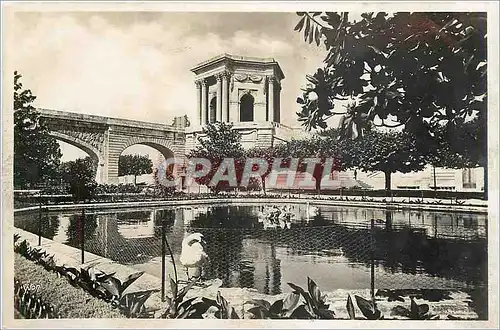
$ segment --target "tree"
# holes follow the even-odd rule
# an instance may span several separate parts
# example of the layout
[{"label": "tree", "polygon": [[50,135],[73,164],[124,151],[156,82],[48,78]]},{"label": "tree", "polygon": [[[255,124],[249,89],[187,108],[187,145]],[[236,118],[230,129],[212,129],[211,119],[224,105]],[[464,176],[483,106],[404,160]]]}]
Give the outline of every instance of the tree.
[{"label": "tree", "polygon": [[460,123],[450,127],[443,127],[436,133],[435,140],[435,145],[429,147],[437,150],[430,157],[429,162],[433,165],[439,167],[454,168],[458,169],[465,168],[471,168],[479,166],[486,166],[486,155],[483,147],[487,142],[486,137],[481,130],[481,119],[477,118],[470,121]]},{"label": "tree", "polygon": [[161,176],[159,171],[164,169],[155,168],[153,172],[155,194],[164,197],[169,197],[174,195],[176,188],[174,185],[166,185],[161,182],[164,180],[168,180],[172,181],[175,179],[173,173],[174,166],[171,166],[165,170],[164,176]]},{"label": "tree", "polygon": [[14,186],[21,189],[32,188],[42,185],[56,184],[59,174],[60,159],[62,155],[57,141],[49,135],[49,130],[41,117],[32,104],[36,98],[29,89],[24,89],[20,80],[22,76],[16,70],[14,73]]},{"label": "tree", "polygon": [[[263,193],[266,194],[266,187],[265,182],[266,178],[271,172],[275,157],[277,153],[276,147],[269,147],[265,148],[253,147],[246,151],[245,155],[246,161],[250,158],[261,159],[267,166],[267,170],[263,172],[260,177],[261,179]],[[257,171],[259,165],[255,165],[252,167],[252,171]],[[255,178],[251,178],[251,183],[255,183]]]},{"label": "tree", "polygon": [[455,124],[456,119],[462,119],[476,112],[486,112],[486,13],[396,13],[391,16],[386,13],[364,13],[360,22],[350,21],[348,13],[298,13],[301,18],[295,30],[303,31],[309,42],[323,38],[327,51],[324,69],[319,69],[314,76],[307,77],[311,85],[305,90],[304,97],[297,101],[304,107],[299,116],[307,127],[324,126],[324,120],[330,116],[337,99],[357,98],[358,102],[346,119],[362,129],[364,120],[373,122],[375,118],[381,119],[383,126],[390,115],[402,126],[414,131],[424,128],[428,131],[444,124]]},{"label": "tree", "polygon": [[[298,159],[297,172],[307,172],[307,158],[314,158],[318,161],[311,170],[312,177],[315,179],[315,190],[319,193],[321,189],[321,184],[325,173],[324,169],[327,164],[331,165],[330,174],[334,171],[338,171],[347,169],[351,167],[351,162],[347,156],[350,148],[344,146],[347,142],[332,138],[333,130],[323,135],[315,135],[310,138],[296,140],[292,140],[284,144],[276,146],[273,153],[275,157],[282,158],[282,166],[288,167],[293,158]],[[328,163],[330,159],[332,163]]]},{"label": "tree", "polygon": [[385,184],[386,196],[390,196],[391,192],[391,175],[396,172],[407,173],[424,169],[427,159],[427,154],[422,154],[417,146],[417,141],[418,137],[407,132],[398,132],[394,131],[386,132],[382,132],[374,129],[366,132],[363,137],[355,140],[352,146],[353,152],[353,165],[358,168],[364,171],[382,171],[385,175]]},{"label": "tree", "polygon": [[[197,158],[203,158],[209,160],[211,164],[211,168],[208,174],[202,177],[195,179],[198,184],[203,185],[209,185],[213,177],[216,173],[224,158],[232,158],[235,162],[235,169],[238,183],[240,181],[244,166],[244,150],[241,144],[241,136],[239,132],[233,129],[232,124],[220,122],[216,123],[209,123],[203,130],[201,135],[197,139],[200,145],[189,153],[188,159]],[[216,192],[227,189],[230,183],[221,181],[215,186],[209,188]]]},{"label": "tree", "polygon": [[151,159],[147,156],[135,154],[133,155],[121,155],[119,158],[119,176],[128,175],[134,175],[134,185],[136,185],[136,179],[138,175],[149,174],[153,173],[153,164]]},{"label": "tree", "polygon": [[72,194],[76,201],[91,199],[95,195],[97,184],[95,180],[97,164],[89,157],[79,158],[73,161],[65,162],[61,164],[61,170],[65,184],[67,185],[68,192]]},{"label": "tree", "polygon": [[[406,131],[418,136],[417,148],[430,154],[429,145],[435,145],[440,138],[437,134],[457,130],[469,116],[478,118],[478,140],[486,141],[487,131],[487,88],[486,13],[444,12],[424,13],[420,12],[387,14],[383,12],[362,14],[360,22],[349,20],[349,13],[297,13],[301,18],[294,30],[304,32],[305,39],[310,43],[314,40],[318,45],[323,41],[327,51],[324,68],[319,68],[313,76],[307,76],[309,84],[303,91],[303,96],[297,99],[303,110],[297,114],[307,129],[326,126],[326,119],[337,114],[342,114],[341,127],[345,136],[361,136],[368,122],[383,126],[402,126]],[[333,112],[338,100],[355,99],[354,105],[344,112]],[[487,146],[484,142],[480,147],[486,160]],[[466,158],[471,158],[467,154],[470,150],[456,150]],[[486,173],[487,165],[485,161],[484,166]]]}]

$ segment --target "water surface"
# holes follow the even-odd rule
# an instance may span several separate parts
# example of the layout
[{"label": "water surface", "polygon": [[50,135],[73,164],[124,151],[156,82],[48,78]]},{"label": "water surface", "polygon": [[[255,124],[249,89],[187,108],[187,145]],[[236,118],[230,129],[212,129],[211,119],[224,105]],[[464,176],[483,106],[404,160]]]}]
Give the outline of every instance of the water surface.
[{"label": "water surface", "polygon": [[[92,210],[85,214],[84,239],[86,250],[124,264],[131,265],[159,277],[161,273],[161,242],[162,222],[166,227],[167,238],[178,261],[182,239],[187,233],[202,232],[207,240],[207,252],[211,261],[207,269],[207,277],[221,279],[225,287],[250,287],[268,295],[290,290],[287,281],[306,286],[307,275],[313,278],[323,290],[348,289],[365,289],[370,287],[372,262],[375,270],[375,285],[376,289],[465,288],[485,285],[487,269],[486,215],[478,214],[413,211],[390,211],[349,207],[321,206],[317,215],[311,215],[305,204],[291,205],[290,212],[294,215],[284,228],[264,228],[258,217],[259,212],[274,204],[234,204],[230,206],[222,205],[186,207],[146,208],[130,210]],[[61,212],[44,214],[41,229],[44,237],[76,247],[81,246],[80,227],[81,212]],[[15,216],[15,226],[34,233],[38,233],[38,213]],[[373,231],[370,226],[370,219],[376,219]]]}]

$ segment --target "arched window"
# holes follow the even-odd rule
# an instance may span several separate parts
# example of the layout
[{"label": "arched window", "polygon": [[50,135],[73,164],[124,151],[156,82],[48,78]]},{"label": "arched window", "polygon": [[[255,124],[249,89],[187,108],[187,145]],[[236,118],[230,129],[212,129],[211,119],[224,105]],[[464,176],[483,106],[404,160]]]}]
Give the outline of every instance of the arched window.
[{"label": "arched window", "polygon": [[253,96],[249,94],[245,94],[245,95],[241,97],[240,104],[240,121],[243,122],[249,122],[254,121],[254,100]]},{"label": "arched window", "polygon": [[216,122],[216,110],[217,98],[216,96],[212,98],[210,102],[209,113],[209,122],[212,123]]}]

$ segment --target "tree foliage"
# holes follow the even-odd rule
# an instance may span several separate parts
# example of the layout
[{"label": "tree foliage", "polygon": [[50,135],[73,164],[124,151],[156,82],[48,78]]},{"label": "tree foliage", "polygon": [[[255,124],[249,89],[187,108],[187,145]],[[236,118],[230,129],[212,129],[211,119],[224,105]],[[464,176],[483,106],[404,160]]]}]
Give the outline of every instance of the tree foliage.
[{"label": "tree foliage", "polygon": [[[175,179],[173,174],[174,166],[170,166],[169,168],[164,169],[163,167],[155,168],[153,172],[154,186],[154,191],[156,195],[163,197],[170,197],[174,195],[176,191],[176,185],[168,185],[164,184],[165,180],[174,181]],[[165,170],[164,174],[160,173],[160,171]]]},{"label": "tree foliage", "polygon": [[453,124],[475,113],[486,111],[486,13],[447,13],[443,12],[425,13],[420,12],[387,14],[383,12],[362,14],[360,22],[349,20],[349,13],[297,13],[301,18],[295,29],[309,36],[312,32],[316,38],[307,37],[308,42],[319,39],[316,34],[320,33],[327,51],[324,68],[320,68],[313,76],[308,76],[309,85],[304,91],[304,95],[296,101],[303,106],[299,118],[307,128],[326,127],[325,120],[331,116],[337,100],[354,98],[358,101],[345,115],[344,122],[345,128],[361,133],[365,123],[379,119],[384,125],[389,117],[410,131],[431,134],[436,127]]},{"label": "tree foliage", "polygon": [[340,129],[333,128],[319,132],[309,139],[293,140],[286,145],[281,145],[275,148],[274,154],[285,159],[293,157],[299,158],[299,171],[305,171],[305,158],[316,158],[320,160],[313,170],[313,176],[316,181],[316,189],[319,191],[324,172],[324,168],[327,159],[333,159],[332,171],[344,171],[350,169],[359,169],[363,171],[383,171],[386,176],[386,190],[390,191],[391,187],[390,180],[392,173],[399,172],[405,173],[422,170],[428,162],[427,154],[422,152],[417,146],[417,137],[410,133],[402,131],[392,131],[386,132],[373,128],[368,129],[360,139],[341,139],[342,132]]},{"label": "tree foliage", "polygon": [[[327,127],[326,120],[335,115],[341,115],[340,126],[342,133],[341,138],[362,136],[369,126],[401,127],[411,135],[418,137],[415,142],[419,157],[424,152],[430,164],[454,168],[480,165],[487,169],[487,49],[486,12],[400,12],[390,15],[383,12],[362,14],[359,21],[352,20],[347,12],[309,13],[299,12],[300,19],[294,30],[304,33],[305,40],[310,43],[322,41],[326,49],[324,65],[313,74],[306,76],[308,83],[301,96],[297,100],[302,109],[297,114],[299,120],[307,130]],[[345,111],[338,111],[339,100],[352,102]],[[488,179],[485,174],[485,188]]]},{"label": "tree foliage", "polygon": [[207,124],[204,128],[201,135],[197,138],[199,145],[188,154],[188,159],[193,158],[203,158],[209,160],[211,164],[211,168],[208,174],[202,177],[195,179],[198,184],[209,186],[212,190],[216,192],[227,189],[230,183],[221,181],[216,185],[212,187],[209,184],[219,168],[224,158],[231,158],[235,160],[235,169],[238,183],[240,181],[244,166],[244,150],[241,143],[241,136],[239,132],[233,129],[232,124],[221,122]]},{"label": "tree foliage", "polygon": [[374,129],[366,132],[362,138],[353,141],[351,150],[355,156],[353,159],[353,166],[364,171],[382,171],[385,175],[385,190],[389,193],[391,189],[391,174],[396,172],[407,173],[415,171],[423,170],[427,162],[427,153],[423,153],[417,146],[417,141],[418,137],[410,133],[393,131],[387,132],[382,132]]},{"label": "tree foliage", "polygon": [[[265,195],[266,191],[265,181],[267,177],[271,172],[276,154],[277,154],[275,147],[271,147],[263,148],[255,147],[245,151],[245,158],[247,159],[251,158],[260,159],[267,165],[267,170],[262,173],[260,177],[260,181],[262,185],[262,189]],[[254,165],[252,168],[252,171],[258,171],[258,165]],[[252,183],[256,184],[255,178],[252,178]]]},{"label": "tree foliage", "polygon": [[136,182],[137,175],[150,174],[153,172],[153,164],[151,160],[148,156],[135,154],[133,155],[121,155],[119,158],[119,176],[128,175],[134,175],[134,185]]},{"label": "tree foliage", "polygon": [[487,137],[481,123],[482,119],[478,118],[467,122],[459,123],[457,125],[446,127],[441,127],[436,133],[434,145],[428,147],[436,151],[429,155],[429,163],[437,167],[454,168],[473,168],[479,166],[487,167],[486,153],[483,147],[487,145]]},{"label": "tree foliage", "polygon": [[65,162],[61,164],[61,170],[64,182],[67,187],[67,191],[72,194],[75,200],[85,200],[90,199],[95,195],[97,184],[95,180],[97,165],[89,156],[84,158],[79,158],[73,161]]},{"label": "tree foliage", "polygon": [[43,120],[32,104],[36,98],[29,89],[24,89],[20,80],[22,76],[16,70],[14,73],[14,187],[23,189],[32,188],[43,185],[52,184],[58,179],[59,175],[58,170],[60,163],[60,159],[62,155],[57,141],[49,135],[49,131]]}]

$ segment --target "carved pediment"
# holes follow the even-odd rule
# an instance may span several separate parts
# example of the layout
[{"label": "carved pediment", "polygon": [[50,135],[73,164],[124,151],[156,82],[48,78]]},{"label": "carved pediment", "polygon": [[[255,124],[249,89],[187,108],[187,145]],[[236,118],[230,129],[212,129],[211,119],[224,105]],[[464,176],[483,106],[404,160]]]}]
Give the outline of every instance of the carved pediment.
[{"label": "carved pediment", "polygon": [[242,83],[247,82],[260,83],[263,79],[263,77],[259,75],[240,74],[236,74],[234,77],[235,80]]},{"label": "carved pediment", "polygon": [[245,82],[247,79],[248,78],[246,74],[236,74],[234,77],[235,80],[239,82]]},{"label": "carved pediment", "polygon": [[252,82],[256,83],[260,83],[262,81],[263,77],[261,76],[255,75],[251,75],[253,76],[249,76],[249,78]]}]

